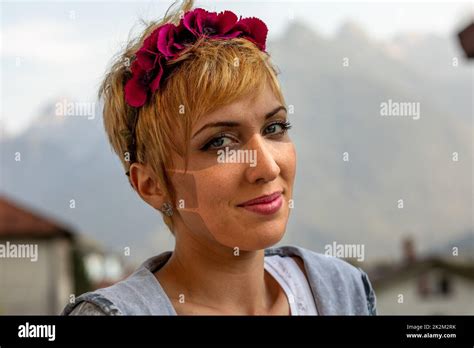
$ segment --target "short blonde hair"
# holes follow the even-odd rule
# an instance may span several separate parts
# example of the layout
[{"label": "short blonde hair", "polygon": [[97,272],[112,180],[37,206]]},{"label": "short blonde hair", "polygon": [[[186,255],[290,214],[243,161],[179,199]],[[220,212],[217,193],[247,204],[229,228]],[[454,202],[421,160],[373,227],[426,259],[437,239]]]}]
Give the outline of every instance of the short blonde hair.
[{"label": "short blonde hair", "polygon": [[[171,202],[175,202],[176,196],[165,168],[172,168],[171,149],[186,159],[186,171],[188,155],[187,150],[193,125],[202,116],[246,96],[256,95],[268,82],[278,100],[285,106],[284,98],[278,81],[276,68],[270,61],[270,56],[261,50],[252,42],[243,38],[219,40],[213,39],[201,39],[186,48],[178,58],[168,61],[166,69],[171,71],[159,90],[157,90],[147,103],[138,109],[128,105],[124,98],[124,84],[130,77],[129,66],[146,37],[158,27],[166,23],[178,24],[181,15],[193,8],[193,0],[185,0],[179,10],[170,12],[172,5],[161,21],[149,23],[143,33],[137,38],[130,40],[125,50],[116,57],[105,77],[99,90],[99,96],[104,102],[103,116],[105,129],[111,146],[119,157],[127,172],[131,164],[130,155],[131,134],[137,117],[135,132],[135,162],[148,164],[164,192]],[[170,217],[163,215],[164,222],[174,234],[173,225]],[[185,147],[180,147],[176,141],[176,133],[181,135]]]}]

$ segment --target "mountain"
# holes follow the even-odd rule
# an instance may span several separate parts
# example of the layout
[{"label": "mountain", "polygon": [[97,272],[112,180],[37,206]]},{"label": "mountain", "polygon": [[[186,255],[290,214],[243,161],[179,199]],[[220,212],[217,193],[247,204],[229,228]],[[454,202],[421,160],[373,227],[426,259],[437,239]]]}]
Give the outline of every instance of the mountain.
[{"label": "mountain", "polygon": [[[407,235],[416,236],[421,251],[450,240],[472,226],[472,124],[473,66],[464,59],[454,37],[443,38],[430,35],[417,38],[419,50],[408,44],[411,34],[400,35],[394,39],[400,54],[395,58],[387,48],[393,43],[376,41],[351,22],[342,26],[333,38],[314,44],[315,39],[308,39],[309,29],[301,25],[288,36],[268,47],[280,71],[287,103],[294,106],[292,135],[298,151],[298,172],[295,196],[295,219],[290,220],[289,234],[296,230],[293,238],[300,239],[299,226],[309,226],[310,240],[320,240],[314,248],[321,251],[324,244],[335,240],[341,243],[365,243],[367,257],[394,257],[401,239]],[[389,100],[420,103],[420,119],[415,120],[411,117],[381,117],[380,104]],[[458,66],[454,67],[446,57],[458,57]],[[452,152],[458,152],[460,157],[458,162],[452,162]],[[404,199],[404,209],[397,209],[397,199]],[[350,156],[350,162],[341,161],[346,150]],[[344,58],[349,59],[349,66],[343,66]]]},{"label": "mountain", "polygon": [[[124,247],[130,247],[132,256],[141,257],[134,252],[146,244],[146,240],[162,219],[153,209],[142,203],[132,189],[122,168],[106,139],[100,114],[100,106],[96,106],[96,117],[90,119],[82,116],[55,116],[55,103],[47,103],[31,126],[21,135],[2,142],[2,190],[20,202],[35,206],[58,219],[72,224],[77,231],[97,240],[107,248],[120,253]],[[20,153],[21,161],[15,161],[15,153]],[[70,200],[74,200],[74,208],[71,208]]]},{"label": "mountain", "polygon": [[[268,51],[281,72],[280,76],[287,103],[293,105],[295,112],[290,117],[293,127],[290,133],[297,148],[298,164],[294,198],[295,205],[283,243],[297,244],[324,253],[324,245],[332,243],[364,243],[367,259],[378,257],[397,258],[400,239],[407,235],[415,235],[421,252],[449,242],[472,227],[472,124],[473,66],[462,58],[454,37],[404,34],[387,41],[376,41],[356,23],[348,22],[332,37],[321,37],[302,22],[293,22],[283,36],[268,44]],[[118,160],[107,142],[98,105],[93,119],[77,116],[55,117],[55,103],[46,103],[29,129],[20,135],[1,139],[1,190],[23,202],[33,205],[58,218],[76,226],[77,231],[97,240],[110,249],[119,251],[131,246],[132,259],[137,262],[152,254],[172,247],[173,239],[162,222],[159,214],[143,202],[132,190]],[[381,116],[381,103],[389,101],[419,103],[421,116],[416,120],[411,117]],[[459,153],[459,162],[452,161],[452,152]],[[404,199],[404,209],[397,208],[398,199]],[[452,57],[458,57],[459,66],[452,66]],[[342,161],[344,151],[349,153],[349,162]],[[75,199],[76,208],[70,209],[70,199]],[[16,152],[21,152],[21,161],[15,161]]]}]

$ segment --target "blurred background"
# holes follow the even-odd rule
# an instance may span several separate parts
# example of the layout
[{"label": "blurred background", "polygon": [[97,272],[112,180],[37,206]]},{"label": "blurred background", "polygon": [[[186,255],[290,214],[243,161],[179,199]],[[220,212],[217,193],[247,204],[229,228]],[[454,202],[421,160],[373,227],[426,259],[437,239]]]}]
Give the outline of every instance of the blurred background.
[{"label": "blurred background", "polygon": [[[292,213],[284,239],[279,244],[296,244],[323,254],[340,246],[356,246],[361,253],[336,255],[366,270],[376,291],[379,314],[474,314],[473,142],[474,38],[474,7],[472,2],[242,1],[197,1],[196,6],[213,11],[231,10],[244,17],[253,16],[263,19],[269,27],[268,50],[278,68],[293,127],[290,134],[297,148],[298,162]],[[0,314],[56,314],[76,295],[97,288],[107,286],[127,276],[148,257],[173,248],[174,239],[163,223],[160,214],[139,199],[129,185],[121,165],[107,142],[96,92],[111,57],[123,47],[130,33],[141,31],[140,19],[159,19],[173,1],[128,1],[52,2],[1,2],[0,237]],[[20,256],[19,245],[37,245],[37,259]]]}]

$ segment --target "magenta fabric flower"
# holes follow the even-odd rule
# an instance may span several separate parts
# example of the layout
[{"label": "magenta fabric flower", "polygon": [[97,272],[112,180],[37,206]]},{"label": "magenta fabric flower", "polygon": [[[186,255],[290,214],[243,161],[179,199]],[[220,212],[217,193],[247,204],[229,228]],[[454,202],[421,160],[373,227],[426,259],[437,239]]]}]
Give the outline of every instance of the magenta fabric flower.
[{"label": "magenta fabric flower", "polygon": [[240,19],[231,11],[226,11],[219,13],[211,12],[198,8],[191,11],[186,12],[178,25],[168,23],[157,28],[145,39],[142,46],[136,53],[136,57],[131,66],[132,76],[125,86],[125,100],[130,106],[139,107],[146,103],[150,94],[156,91],[159,87],[164,74],[166,60],[177,58],[187,45],[194,43],[201,37],[217,39],[227,39],[242,37],[254,43],[260,50],[265,51],[267,34],[268,30],[264,22],[255,17]]}]

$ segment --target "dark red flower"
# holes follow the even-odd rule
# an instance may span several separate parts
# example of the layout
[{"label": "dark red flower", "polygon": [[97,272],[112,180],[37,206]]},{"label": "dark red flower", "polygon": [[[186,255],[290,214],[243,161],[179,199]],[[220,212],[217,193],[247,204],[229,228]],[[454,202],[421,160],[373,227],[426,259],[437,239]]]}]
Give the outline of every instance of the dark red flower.
[{"label": "dark red flower", "polygon": [[233,38],[239,34],[235,32],[231,32],[237,21],[237,17],[232,11],[225,11],[218,14],[214,12],[209,12],[200,8],[194,10],[186,13],[183,18],[183,24],[190,32],[194,34],[196,38],[202,36],[218,38]]},{"label": "dark red flower", "polygon": [[265,51],[266,47],[266,41],[268,29],[264,22],[257,18],[254,17],[241,19],[236,23],[234,30],[240,31],[242,36],[243,37],[255,43],[260,50]]},{"label": "dark red flower", "polygon": [[184,26],[176,26],[172,24],[166,24],[162,26],[158,36],[158,41],[157,43],[158,51],[162,53],[166,58],[171,59],[177,57],[181,51],[185,48],[185,43],[191,43],[196,39]]},{"label": "dark red flower", "polygon": [[226,11],[219,13],[209,12],[201,8],[197,8],[184,14],[178,26],[168,23],[157,28],[145,39],[143,44],[136,54],[136,58],[131,66],[132,76],[125,86],[125,99],[128,104],[134,107],[139,107],[145,104],[150,93],[155,92],[159,87],[163,77],[165,64],[167,60],[176,58],[187,46],[202,37],[217,39],[227,39],[242,37],[254,43],[260,50],[265,51],[265,45],[268,30],[264,22],[256,18],[246,18],[238,20],[236,15],[230,11]]}]

